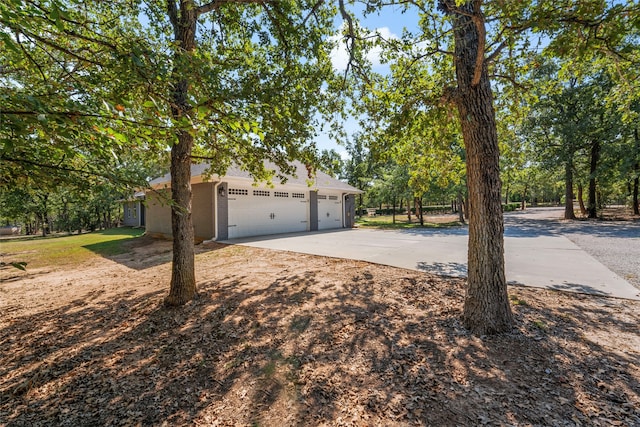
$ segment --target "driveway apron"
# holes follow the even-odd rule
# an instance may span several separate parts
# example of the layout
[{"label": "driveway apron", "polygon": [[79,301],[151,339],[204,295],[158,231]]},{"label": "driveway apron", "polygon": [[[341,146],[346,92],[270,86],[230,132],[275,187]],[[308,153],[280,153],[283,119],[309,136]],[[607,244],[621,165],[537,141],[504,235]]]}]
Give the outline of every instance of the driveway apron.
[{"label": "driveway apron", "polygon": [[[509,284],[529,286],[640,300],[640,290],[612,271],[565,236],[567,232],[562,223],[555,220],[562,213],[556,209],[532,209],[518,214],[505,214],[505,270]],[[450,276],[465,277],[467,272],[467,244],[468,236],[466,226],[456,228],[388,230],[366,229],[353,229],[306,233],[298,233],[229,240],[224,242],[234,244],[372,262],[380,264]],[[640,238],[625,235],[624,244],[640,245]],[[640,223],[634,231],[640,233]]]}]

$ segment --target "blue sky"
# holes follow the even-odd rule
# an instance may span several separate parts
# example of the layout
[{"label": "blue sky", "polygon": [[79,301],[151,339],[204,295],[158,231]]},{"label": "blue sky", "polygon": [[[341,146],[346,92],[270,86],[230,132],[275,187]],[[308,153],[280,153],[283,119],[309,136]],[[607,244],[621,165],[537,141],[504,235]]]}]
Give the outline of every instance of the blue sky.
[{"label": "blue sky", "polygon": [[[352,9],[354,14],[360,22],[362,26],[374,31],[379,32],[384,38],[396,37],[400,37],[404,28],[411,30],[416,30],[418,23],[418,17],[417,10],[414,8],[402,13],[402,8],[398,6],[390,6],[384,7],[382,12],[372,13],[365,17],[363,14],[363,7],[355,5]],[[336,70],[343,71],[346,66],[348,59],[348,54],[345,48],[341,47],[333,50],[332,55],[332,61]],[[346,151],[344,147],[338,145],[326,135],[319,135],[315,140],[317,145],[320,150],[327,149],[334,149],[338,152],[344,155]],[[374,51],[370,53],[369,58],[374,66],[374,70],[383,73],[388,69],[388,66],[379,63],[378,52]],[[344,125],[347,133],[352,134],[358,130],[358,126],[355,118],[350,118]],[[343,20],[339,15],[336,19],[336,28],[343,24]]]}]

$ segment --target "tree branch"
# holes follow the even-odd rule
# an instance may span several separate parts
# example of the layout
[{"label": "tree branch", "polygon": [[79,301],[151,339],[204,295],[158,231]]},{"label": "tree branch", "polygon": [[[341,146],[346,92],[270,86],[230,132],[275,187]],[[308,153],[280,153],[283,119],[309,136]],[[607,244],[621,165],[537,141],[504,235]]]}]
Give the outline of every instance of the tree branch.
[{"label": "tree branch", "polygon": [[0,115],[12,115],[16,116],[35,115],[44,114],[62,116],[68,116],[69,118],[78,117],[83,117],[98,118],[110,120],[119,120],[119,121],[147,127],[162,129],[170,129],[166,126],[140,122],[135,120],[118,117],[97,114],[78,112],[80,111],[41,111],[19,110],[0,110]]},{"label": "tree branch", "polygon": [[355,42],[356,38],[355,31],[352,18],[348,11],[347,11],[343,0],[339,0],[339,7],[342,18],[347,22],[347,32],[346,36],[347,40],[346,45],[347,50],[349,53],[349,60],[345,69],[345,74],[344,79],[346,79],[348,72],[351,67],[355,57]]},{"label": "tree branch", "polygon": [[266,0],[216,0],[204,4],[200,6],[196,9],[196,17],[201,15],[217,9],[223,5],[228,3],[232,3],[239,4],[237,3],[246,4],[264,4]]},{"label": "tree branch", "polygon": [[167,11],[169,19],[174,31],[174,35],[176,40],[178,39],[178,31],[179,27],[178,14],[177,6],[175,0],[167,0]]},{"label": "tree branch", "polygon": [[475,25],[478,33],[478,47],[474,72],[474,76],[471,85],[476,86],[480,83],[482,72],[485,62],[486,30],[484,23],[484,17],[480,9],[482,1],[478,0],[474,4],[474,12],[471,18]]},{"label": "tree branch", "polygon": [[506,75],[500,74],[493,74],[489,77],[494,78],[503,79],[508,81],[513,85],[521,89],[526,89],[526,86],[521,83],[518,82],[514,77]]},{"label": "tree branch", "polygon": [[0,161],[4,162],[8,162],[16,164],[24,164],[38,167],[51,170],[66,172],[76,173],[83,176],[90,176],[104,178],[108,179],[108,180],[135,186],[141,186],[140,182],[133,181],[119,178],[116,176],[111,174],[103,173],[80,169],[66,167],[58,165],[52,165],[22,158],[17,158],[8,157],[4,155],[0,155]]},{"label": "tree branch", "polygon": [[304,26],[310,17],[316,14],[316,12],[319,8],[324,2],[324,0],[318,0],[314,5],[308,15],[303,19],[302,24]]}]

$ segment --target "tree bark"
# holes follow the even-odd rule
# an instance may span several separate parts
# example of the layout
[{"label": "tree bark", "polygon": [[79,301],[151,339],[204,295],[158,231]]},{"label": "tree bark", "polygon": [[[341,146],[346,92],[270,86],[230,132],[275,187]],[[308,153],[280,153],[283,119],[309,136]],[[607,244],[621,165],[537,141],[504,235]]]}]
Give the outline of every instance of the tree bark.
[{"label": "tree bark", "polygon": [[640,179],[640,162],[637,160],[640,155],[640,136],[637,128],[634,129],[635,147],[635,151],[636,161],[634,164],[634,170],[636,175],[634,179],[632,201],[633,207],[633,211],[634,215],[640,215],[640,211],[638,198]]},{"label": "tree bark", "polygon": [[396,198],[395,194],[392,198],[392,223],[395,224],[396,222]]},{"label": "tree bark", "polygon": [[586,207],[584,203],[583,190],[583,185],[579,182],[577,183],[578,193],[578,197],[577,195],[581,215],[586,215],[587,211]]},{"label": "tree bark", "polygon": [[[165,299],[166,304],[172,306],[183,305],[192,299],[196,292],[195,273],[194,234],[191,211],[192,190],[191,185],[191,156],[194,140],[193,136],[185,129],[178,129],[177,134],[177,140],[171,148],[171,164],[170,169],[171,175],[172,203],[171,210],[173,246],[172,272],[169,295]],[[175,2],[171,0],[169,4],[169,12],[174,29],[175,39],[179,45],[174,55],[174,85],[172,112],[173,118],[178,119],[189,113],[191,108],[188,102],[188,81],[184,64],[185,56],[195,49],[195,34],[197,17],[195,4],[191,1],[184,0],[180,1],[179,14],[175,7]]]},{"label": "tree bark", "polygon": [[635,177],[633,187],[632,201],[633,207],[633,214],[636,215],[640,215],[640,212],[638,200],[640,179],[639,177]]},{"label": "tree bark", "polygon": [[458,219],[461,224],[465,224],[465,220],[463,208],[463,196],[461,191],[458,191],[457,193]]},{"label": "tree bark", "polygon": [[599,140],[594,140],[591,145],[590,160],[590,174],[589,181],[588,204],[588,218],[597,218],[597,206],[596,193],[597,187],[596,176],[597,168],[600,156],[600,151],[601,145]]},{"label": "tree bark", "polygon": [[565,162],[565,206],[564,219],[576,219],[573,206],[573,200],[574,196],[573,189],[573,163],[571,158]]},{"label": "tree bark", "polygon": [[477,0],[467,2],[460,6],[455,6],[455,1],[449,0],[440,3],[453,17],[455,41],[455,64],[457,87],[453,98],[458,109],[466,154],[469,200],[468,282],[464,304],[463,321],[466,328],[478,335],[506,332],[512,328],[513,320],[508,298],[504,266],[503,218],[501,202],[501,185],[499,169],[499,149],[492,90],[484,57],[485,33],[484,18],[481,11],[481,1]]}]

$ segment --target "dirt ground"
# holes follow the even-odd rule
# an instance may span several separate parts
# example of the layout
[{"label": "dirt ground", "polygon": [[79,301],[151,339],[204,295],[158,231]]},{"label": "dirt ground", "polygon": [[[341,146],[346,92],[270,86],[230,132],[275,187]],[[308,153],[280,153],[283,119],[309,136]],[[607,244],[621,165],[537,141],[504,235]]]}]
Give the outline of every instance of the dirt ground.
[{"label": "dirt ground", "polygon": [[51,268],[21,272],[14,269],[0,270],[0,426],[89,426],[262,425],[269,426],[320,425],[385,426],[389,425],[640,426],[640,302],[516,287],[508,289],[516,322],[512,333],[488,337],[471,337],[460,323],[465,281],[361,262],[216,244],[197,246],[198,299],[180,309],[163,308],[170,275],[171,243],[145,237],[132,240],[129,253],[110,258],[96,257],[72,270]]}]

